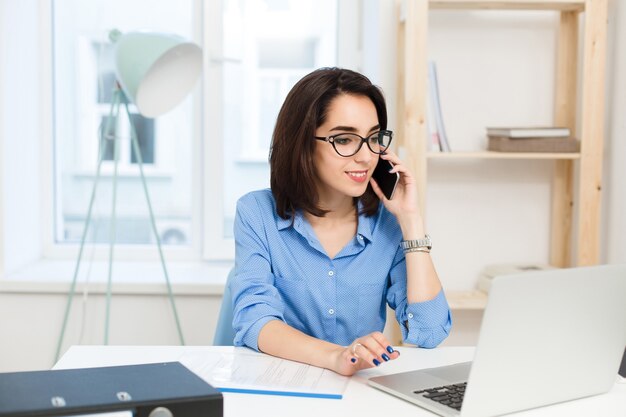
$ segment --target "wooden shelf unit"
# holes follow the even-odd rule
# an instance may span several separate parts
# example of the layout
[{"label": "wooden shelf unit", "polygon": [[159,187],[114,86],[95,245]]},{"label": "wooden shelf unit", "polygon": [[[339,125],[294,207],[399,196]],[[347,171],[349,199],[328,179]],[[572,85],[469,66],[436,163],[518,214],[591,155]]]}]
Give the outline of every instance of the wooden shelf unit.
[{"label": "wooden shelf unit", "polygon": [[[406,163],[417,177],[421,205],[425,206],[428,177],[428,160],[487,159],[546,159],[555,161],[552,179],[550,264],[559,267],[591,265],[599,262],[600,209],[602,182],[602,169],[604,104],[607,16],[607,0],[544,1],[540,0],[510,1],[430,0],[396,0],[398,20],[398,99],[397,108],[400,119],[397,127],[400,146],[404,147]],[[581,148],[580,153],[509,153],[488,151],[439,153],[427,152],[426,104],[427,100],[427,46],[429,9],[461,9],[552,10],[560,14],[556,66],[554,126],[567,126],[575,137],[580,138]],[[448,292],[452,309],[483,308],[486,302],[485,294],[475,291]],[[577,66],[570,63],[579,61],[578,52],[579,35],[583,37],[581,112],[581,130],[576,132],[576,111],[578,99]],[[578,193],[574,193],[574,163],[578,163]],[[584,31],[579,31],[579,16],[584,13]],[[572,245],[576,245],[577,258],[572,260],[570,255]],[[573,243],[572,230],[575,223],[577,227],[577,239]],[[578,208],[574,219],[574,206]]]},{"label": "wooden shelf unit", "polygon": [[483,310],[487,303],[487,294],[479,290],[472,290],[468,291],[446,291],[446,297],[448,300],[449,305],[452,310]]},{"label": "wooden shelf unit", "polygon": [[522,152],[505,152],[483,151],[475,151],[473,152],[428,152],[425,156],[429,159],[547,159],[551,160],[566,159],[580,159],[580,153],[562,153]]},{"label": "wooden shelf unit", "polygon": [[491,10],[495,9],[500,10],[548,10],[565,11],[582,12],[585,8],[585,0],[578,0],[574,1],[568,0],[558,0],[548,1],[538,0],[516,1],[505,0],[495,1],[452,0],[429,0],[429,9],[452,9],[459,10],[466,9],[477,10],[484,9]]}]

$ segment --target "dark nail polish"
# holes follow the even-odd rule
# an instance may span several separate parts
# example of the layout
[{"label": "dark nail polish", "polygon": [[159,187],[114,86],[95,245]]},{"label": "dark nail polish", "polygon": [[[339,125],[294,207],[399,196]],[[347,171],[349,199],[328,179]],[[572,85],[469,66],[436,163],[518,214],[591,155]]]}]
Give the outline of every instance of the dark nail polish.
[{"label": "dark nail polish", "polygon": [[393,353],[394,351],[394,349],[390,346],[389,345],[386,349],[389,353]]},{"label": "dark nail polish", "polygon": [[381,355],[381,356],[385,361],[389,361],[390,359],[388,355],[384,354]]},{"label": "dark nail polish", "polygon": [[353,357],[352,359],[351,357],[351,362],[354,363],[356,363],[357,359]]},{"label": "dark nail polish", "polygon": [[381,363],[376,359],[374,359],[373,362],[375,366],[379,366]]}]

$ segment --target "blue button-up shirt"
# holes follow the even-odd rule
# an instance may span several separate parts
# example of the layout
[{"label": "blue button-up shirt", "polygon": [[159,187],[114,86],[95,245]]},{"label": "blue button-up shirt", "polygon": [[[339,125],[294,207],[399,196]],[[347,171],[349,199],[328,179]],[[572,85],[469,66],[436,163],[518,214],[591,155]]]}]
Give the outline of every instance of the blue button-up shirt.
[{"label": "blue button-up shirt", "polygon": [[269,320],[280,320],[311,336],[341,345],[349,345],[357,338],[375,331],[383,331],[386,318],[386,303],[394,310],[405,342],[428,348],[435,347],[448,335],[451,324],[450,311],[443,290],[431,301],[407,304],[405,253],[398,247],[403,236],[395,217],[381,204],[376,216],[359,215],[357,234],[333,259],[329,258],[316,236],[311,226],[301,212],[296,213],[294,221],[277,216],[275,202],[270,189],[248,193],[238,201],[234,230],[236,245],[236,273],[230,283],[234,308],[233,326],[236,332],[234,346],[246,346],[258,350],[258,337],[261,329]]}]

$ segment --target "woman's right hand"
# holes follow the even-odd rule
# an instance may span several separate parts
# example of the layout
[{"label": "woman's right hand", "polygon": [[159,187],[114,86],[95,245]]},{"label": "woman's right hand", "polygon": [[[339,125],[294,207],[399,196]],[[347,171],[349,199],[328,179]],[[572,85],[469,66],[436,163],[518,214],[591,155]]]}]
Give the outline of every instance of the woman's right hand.
[{"label": "woman's right hand", "polygon": [[332,370],[342,375],[351,376],[359,370],[378,366],[388,361],[397,359],[400,355],[399,351],[394,350],[385,336],[380,332],[373,332],[373,333],[357,339],[347,347],[341,347],[335,351],[334,365]]}]

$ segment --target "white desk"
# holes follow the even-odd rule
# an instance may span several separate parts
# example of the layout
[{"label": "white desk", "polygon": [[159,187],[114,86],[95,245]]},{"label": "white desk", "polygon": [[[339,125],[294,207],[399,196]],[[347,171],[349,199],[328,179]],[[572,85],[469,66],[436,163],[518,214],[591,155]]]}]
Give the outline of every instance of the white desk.
[{"label": "white desk", "polygon": [[[273,417],[288,416],[371,416],[375,415],[414,416],[433,416],[430,412],[371,387],[367,385],[366,379],[372,376],[423,368],[433,367],[471,360],[474,349],[467,347],[446,347],[429,350],[412,348],[400,348],[401,356],[398,360],[383,364],[379,367],[363,371],[352,377],[341,400],[303,398],[279,396],[224,393],[224,416],[269,416]],[[231,352],[233,347],[167,346],[72,346],[53,368],[64,369],[84,367],[109,366],[175,361],[184,353],[213,352]],[[610,393],[514,414],[526,416],[609,416],[622,417],[626,416],[626,384],[615,384]]]}]

